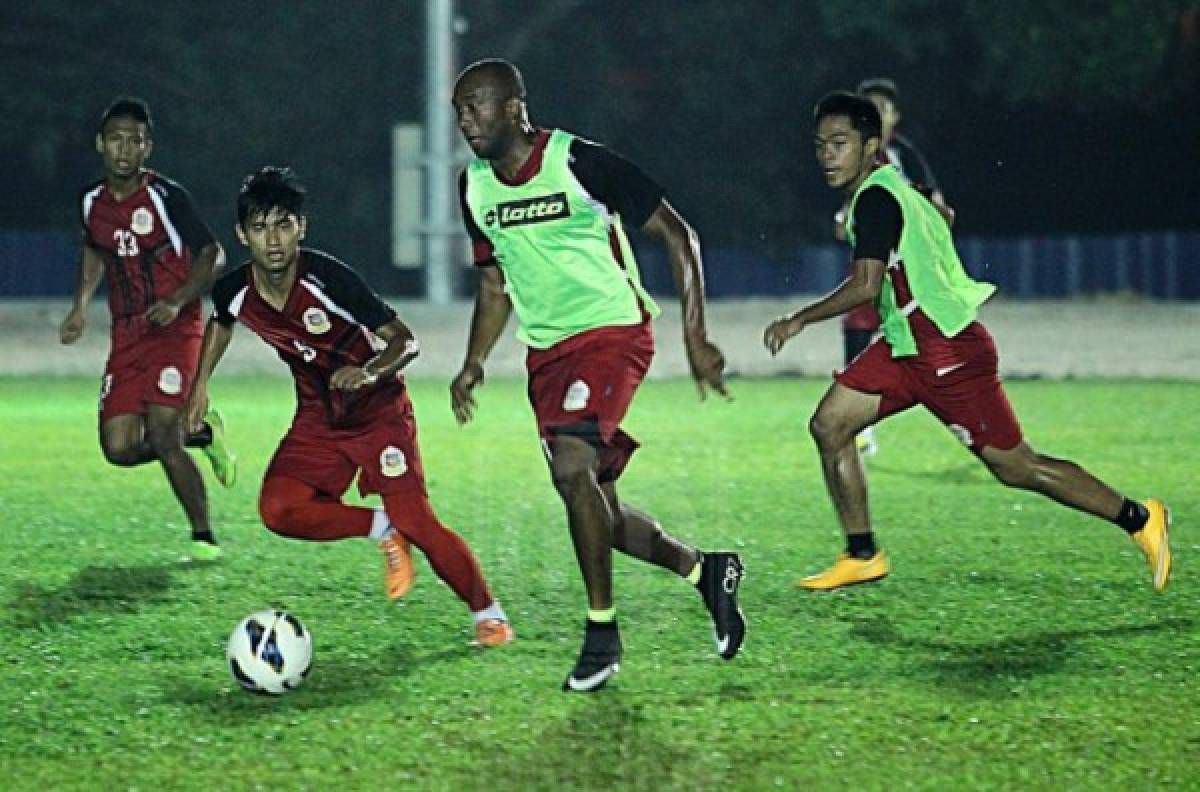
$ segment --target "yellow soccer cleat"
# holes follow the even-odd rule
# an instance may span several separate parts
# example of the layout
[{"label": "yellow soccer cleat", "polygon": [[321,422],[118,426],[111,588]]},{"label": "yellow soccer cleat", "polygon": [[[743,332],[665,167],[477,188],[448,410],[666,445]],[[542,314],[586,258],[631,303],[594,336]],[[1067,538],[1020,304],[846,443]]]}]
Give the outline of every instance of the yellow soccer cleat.
[{"label": "yellow soccer cleat", "polygon": [[888,575],[891,569],[889,560],[883,551],[879,551],[869,559],[860,559],[852,557],[847,553],[841,553],[833,566],[821,573],[801,579],[796,585],[800,588],[817,591],[830,591],[852,585],[876,581]]},{"label": "yellow soccer cleat", "polygon": [[1169,511],[1164,503],[1152,498],[1143,502],[1149,513],[1149,518],[1141,530],[1130,536],[1144,553],[1152,573],[1154,588],[1159,591],[1165,590],[1169,580],[1172,559],[1168,534],[1170,519]]},{"label": "yellow soccer cleat", "polygon": [[480,620],[475,626],[476,639],[471,644],[475,646],[487,648],[494,648],[503,646],[513,641],[515,634],[508,622],[492,618]]},{"label": "yellow soccer cleat", "polygon": [[394,529],[378,544],[385,557],[385,590],[389,599],[399,599],[406,595],[411,588],[415,575],[409,542]]}]

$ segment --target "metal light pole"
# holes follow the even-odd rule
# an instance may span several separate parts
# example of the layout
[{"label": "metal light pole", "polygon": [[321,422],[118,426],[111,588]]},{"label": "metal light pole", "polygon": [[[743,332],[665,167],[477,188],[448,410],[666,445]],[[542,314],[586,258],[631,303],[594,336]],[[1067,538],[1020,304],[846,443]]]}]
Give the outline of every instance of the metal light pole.
[{"label": "metal light pole", "polygon": [[454,296],[454,238],[458,229],[453,220],[455,165],[452,143],[455,132],[455,122],[451,111],[450,98],[455,71],[454,0],[426,0],[426,65],[425,154],[427,194],[427,206],[425,235],[426,297],[432,304],[443,305],[450,303]]}]

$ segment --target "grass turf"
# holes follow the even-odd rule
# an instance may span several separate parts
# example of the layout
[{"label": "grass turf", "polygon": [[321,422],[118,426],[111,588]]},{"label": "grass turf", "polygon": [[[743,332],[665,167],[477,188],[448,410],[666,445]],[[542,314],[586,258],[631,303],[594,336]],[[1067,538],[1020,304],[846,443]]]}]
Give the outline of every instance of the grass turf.
[{"label": "grass turf", "polygon": [[[562,515],[546,474],[521,382],[488,382],[475,425],[454,427],[443,381],[413,382],[430,491],[441,517],[469,540],[519,632],[515,645],[493,652],[471,650],[466,612],[419,558],[417,586],[401,605],[383,599],[380,557],[366,541],[314,544],[283,540],[260,527],[255,506],[257,483],[292,410],[288,380],[218,378],[212,389],[243,467],[235,490],[221,490],[205,469],[214,525],[228,558],[212,566],[186,565],[186,523],[156,466],[124,471],[105,465],[94,438],[94,380],[0,377],[0,553],[5,569],[0,589],[0,775],[5,789],[380,788],[389,783],[436,789],[680,788],[1129,788],[1200,785],[1200,640],[1195,606],[1200,589],[1188,565],[1200,549],[1188,526],[1199,505],[1194,485],[1200,385],[1123,381],[1018,382],[1009,391],[1031,442],[1046,452],[1074,459],[1131,496],[1163,496],[1176,514],[1174,581],[1164,596],[1153,592],[1143,559],[1118,528],[999,485],[929,415],[913,410],[880,426],[881,454],[869,463],[875,526],[896,567],[886,582],[830,595],[796,592],[793,580],[830,562],[841,545],[804,423],[826,383],[790,380],[734,381],[735,402],[698,404],[689,382],[651,382],[639,394],[627,426],[646,443],[622,483],[622,497],[656,514],[668,530],[703,547],[737,548],[749,568],[741,599],[751,625],[744,653],[730,664],[716,658],[701,598],[665,572],[618,559],[615,579],[626,654],[621,673],[595,697],[557,692],[578,648],[584,601]],[[259,698],[237,690],[223,663],[228,630],[246,613],[268,605],[290,609],[314,631],[317,658],[303,689],[281,698]]]}]

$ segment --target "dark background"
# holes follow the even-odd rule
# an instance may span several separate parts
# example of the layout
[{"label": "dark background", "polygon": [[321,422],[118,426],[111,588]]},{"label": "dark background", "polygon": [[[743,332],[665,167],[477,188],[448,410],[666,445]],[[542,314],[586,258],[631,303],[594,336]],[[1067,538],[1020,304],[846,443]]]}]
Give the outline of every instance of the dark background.
[{"label": "dark background", "polygon": [[[811,105],[827,90],[853,87],[863,76],[892,76],[902,89],[903,128],[923,146],[959,216],[958,233],[981,236],[1089,234],[1200,228],[1200,2],[911,0],[884,2],[615,2],[476,0],[459,3],[458,64],[486,56],[510,57],[525,71],[533,120],[608,143],[655,175],[707,244],[786,261],[799,244],[827,241],[835,199],[815,173],[811,140]],[[0,198],[0,228],[76,233],[78,189],[101,174],[92,142],[100,112],[115,94],[135,94],[150,101],[156,124],[153,166],[186,185],[233,258],[234,199],[241,177],[264,163],[290,163],[310,185],[311,239],[362,269],[381,292],[404,292],[420,286],[390,266],[391,198],[390,129],[396,122],[421,120],[424,98],[424,4],[420,2],[317,2],[261,4],[185,2],[80,3],[45,0],[0,10],[0,136],[7,187]],[[39,266],[39,262],[6,260],[3,267]]]}]

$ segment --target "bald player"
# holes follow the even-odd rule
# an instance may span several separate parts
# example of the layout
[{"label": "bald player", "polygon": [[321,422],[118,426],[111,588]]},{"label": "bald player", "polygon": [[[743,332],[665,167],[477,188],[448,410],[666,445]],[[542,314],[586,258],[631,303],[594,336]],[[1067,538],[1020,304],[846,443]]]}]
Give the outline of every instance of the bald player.
[{"label": "bald player", "polygon": [[727,398],[721,351],[708,339],[704,313],[703,272],[697,235],[666,199],[663,188],[632,163],[603,146],[558,129],[537,128],[528,118],[525,85],[515,64],[491,58],[471,65],[458,77],[452,98],[461,132],[476,156],[459,178],[462,210],[480,277],[465,359],[451,385],[452,407],[460,424],[471,420],[477,405],[473,391],[484,382],[484,362],[513,312],[518,316],[517,338],[527,345],[528,392],[553,483],[563,502],[588,601],[582,650],[562,689],[581,692],[597,690],[618,670],[622,651],[612,587],[612,549],[673,572],[697,587],[713,620],[719,656],[732,660],[742,643],[746,625],[735,599],[744,568],[734,552],[702,552],[666,533],[652,516],[618,499],[616,483],[639,444],[619,426],[652,360],[654,345],[651,320],[661,311],[641,285],[637,263],[625,232],[631,226],[665,246],[681,301],[687,359],[701,399],[710,388]]}]

